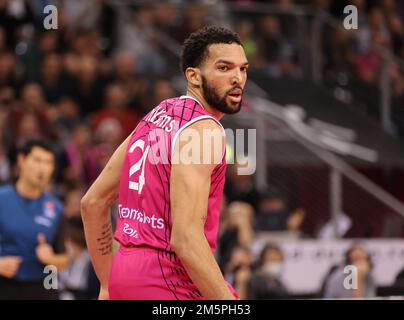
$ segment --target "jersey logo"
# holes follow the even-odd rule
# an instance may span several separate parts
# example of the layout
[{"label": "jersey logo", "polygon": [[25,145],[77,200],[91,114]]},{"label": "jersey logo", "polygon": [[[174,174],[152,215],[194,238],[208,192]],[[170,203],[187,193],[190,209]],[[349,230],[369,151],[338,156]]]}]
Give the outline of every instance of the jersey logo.
[{"label": "jersey logo", "polygon": [[45,204],[44,213],[45,217],[52,219],[56,217],[55,205],[53,201],[46,201]]},{"label": "jersey logo", "polygon": [[36,216],[34,219],[37,224],[43,225],[47,227],[51,227],[52,224],[50,220],[45,217],[41,216]]},{"label": "jersey logo", "polygon": [[138,234],[137,230],[131,227],[130,226],[128,223],[124,223],[123,231],[124,233],[129,235],[131,237],[138,238]]}]

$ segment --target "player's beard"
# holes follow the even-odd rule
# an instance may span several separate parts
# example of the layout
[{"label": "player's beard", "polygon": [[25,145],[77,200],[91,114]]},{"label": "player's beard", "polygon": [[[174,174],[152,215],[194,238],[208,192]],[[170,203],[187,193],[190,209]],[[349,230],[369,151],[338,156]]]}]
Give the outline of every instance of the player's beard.
[{"label": "player's beard", "polygon": [[234,114],[240,111],[242,103],[241,99],[239,103],[232,105],[228,105],[226,101],[228,94],[232,91],[236,89],[243,89],[237,85],[233,87],[225,93],[223,97],[218,94],[216,89],[210,86],[209,85],[207,80],[202,74],[202,93],[206,102],[211,106],[216,109],[226,114]]}]

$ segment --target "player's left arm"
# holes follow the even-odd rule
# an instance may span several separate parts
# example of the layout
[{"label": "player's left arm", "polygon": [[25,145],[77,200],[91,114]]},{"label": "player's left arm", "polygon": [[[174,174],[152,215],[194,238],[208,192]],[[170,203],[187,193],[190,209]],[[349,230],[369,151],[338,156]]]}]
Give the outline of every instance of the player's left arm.
[{"label": "player's left arm", "polygon": [[131,136],[129,136],[119,147],[114,153],[101,173],[82,199],[81,202],[81,211],[84,227],[87,245],[93,266],[101,285],[100,299],[108,299],[108,281],[112,263],[112,248],[113,236],[110,211],[111,207],[118,197],[121,172],[126,151]]}]

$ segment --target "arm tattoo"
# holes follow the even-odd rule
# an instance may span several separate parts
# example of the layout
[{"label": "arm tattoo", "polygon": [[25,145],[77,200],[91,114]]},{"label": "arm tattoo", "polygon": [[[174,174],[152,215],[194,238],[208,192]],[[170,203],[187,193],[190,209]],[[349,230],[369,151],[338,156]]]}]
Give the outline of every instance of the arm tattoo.
[{"label": "arm tattoo", "polygon": [[103,225],[102,228],[100,237],[96,238],[99,245],[99,250],[101,253],[101,255],[107,255],[111,253],[112,247],[112,238],[113,240],[112,231],[112,226],[111,222],[108,223]]}]

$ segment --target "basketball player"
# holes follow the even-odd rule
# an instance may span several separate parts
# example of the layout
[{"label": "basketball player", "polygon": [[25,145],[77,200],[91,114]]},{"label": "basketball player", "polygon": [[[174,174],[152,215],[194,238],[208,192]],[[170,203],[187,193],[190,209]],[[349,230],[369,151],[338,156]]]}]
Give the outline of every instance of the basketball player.
[{"label": "basketball player", "polygon": [[[240,111],[243,91],[247,77],[248,63],[238,35],[226,29],[214,27],[206,27],[193,34],[184,42],[181,62],[182,70],[187,80],[187,95],[163,101],[142,119],[134,131],[115,152],[102,172],[83,198],[81,203],[87,243],[94,267],[101,284],[100,299],[234,299],[238,297],[234,290],[224,279],[214,257],[219,220],[219,212],[225,177],[225,152],[224,129],[218,120],[225,114],[233,114]],[[119,196],[118,217],[115,238],[120,244],[118,252],[112,257],[112,234],[110,208]],[[182,161],[189,150],[188,137],[199,137],[199,143],[192,145],[193,156],[202,161]],[[214,137],[219,139],[219,148],[203,135],[207,132],[214,133]]]}]

